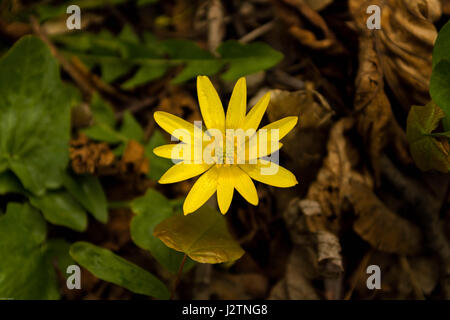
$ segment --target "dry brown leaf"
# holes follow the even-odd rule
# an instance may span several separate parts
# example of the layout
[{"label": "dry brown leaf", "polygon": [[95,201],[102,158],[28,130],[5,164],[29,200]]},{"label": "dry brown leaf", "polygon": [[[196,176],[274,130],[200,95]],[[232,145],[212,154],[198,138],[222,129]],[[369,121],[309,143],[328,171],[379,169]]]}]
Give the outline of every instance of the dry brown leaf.
[{"label": "dry brown leaf", "polygon": [[320,298],[312,284],[312,280],[319,276],[315,270],[316,264],[315,260],[316,256],[311,248],[304,246],[296,246],[290,256],[287,264],[285,277],[281,280],[272,288],[269,299],[274,300],[317,300]]},{"label": "dry brown leaf", "polygon": [[283,146],[282,151],[289,155],[290,160],[286,164],[302,181],[300,188],[305,187],[314,179],[315,174],[320,166],[322,158],[325,153],[325,146],[328,132],[334,112],[322,95],[315,91],[311,90],[303,90],[291,92],[280,90],[272,90],[270,103],[267,112],[269,121],[272,122],[288,116],[298,116],[299,121],[296,127],[282,140]]},{"label": "dry brown leaf", "polygon": [[[349,192],[349,184],[351,180],[355,180],[360,181],[368,185],[372,185],[372,181],[370,176],[367,172],[361,173],[355,169],[360,163],[359,155],[356,149],[345,135],[354,125],[354,120],[350,118],[344,118],[337,122],[331,129],[329,140],[327,145],[328,153],[318,174],[316,180],[310,185],[306,199],[317,201],[320,205],[322,214],[328,218],[337,216],[339,218],[341,211],[345,209],[345,197]],[[331,230],[336,233],[339,227],[339,219],[334,219],[334,225],[327,227]]]},{"label": "dry brown leaf", "polygon": [[[337,39],[333,32],[331,31],[323,17],[310,6],[310,3],[315,2],[315,7],[318,8],[323,7],[325,1],[317,1],[295,0],[277,0],[274,1],[276,13],[288,26],[289,33],[295,37],[301,44],[316,50],[329,50],[334,53],[339,53],[344,51],[343,47]],[[301,19],[305,19],[310,23],[321,30],[322,35],[318,36],[313,32],[304,28],[304,23]]]},{"label": "dry brown leaf", "polygon": [[354,208],[357,218],[354,223],[353,228],[358,235],[372,245],[372,247],[384,252],[411,255],[419,253],[422,249],[423,237],[419,228],[414,224],[392,212],[373,192],[372,190],[362,183],[356,181],[352,181],[349,185],[350,189],[347,196]]},{"label": "dry brown leaf", "polygon": [[[412,104],[425,105],[429,100],[429,83],[432,67],[431,62],[433,45],[437,36],[437,31],[433,23],[441,17],[441,4],[439,0],[419,0],[415,1],[405,0],[368,0],[364,1],[358,0],[350,0],[349,6],[362,35],[370,38],[376,45],[376,50],[385,78],[392,91],[407,112]],[[367,17],[366,8],[370,5],[378,5],[381,9],[381,30],[369,30],[366,25]]]}]

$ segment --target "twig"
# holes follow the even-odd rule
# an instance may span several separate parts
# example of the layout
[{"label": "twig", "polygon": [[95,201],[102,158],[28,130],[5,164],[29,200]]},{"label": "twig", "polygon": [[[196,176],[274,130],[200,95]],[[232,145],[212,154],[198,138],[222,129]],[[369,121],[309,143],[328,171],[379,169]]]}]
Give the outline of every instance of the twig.
[{"label": "twig", "polygon": [[184,256],[180,265],[177,275],[176,279],[175,279],[171,294],[170,299],[171,300],[173,299],[176,291],[176,289],[181,278],[183,269],[186,261],[187,260],[187,256],[185,253]]},{"label": "twig", "polygon": [[275,20],[273,20],[253,30],[239,39],[240,44],[241,43],[248,43],[254,40],[268,32],[275,26]]},{"label": "twig", "polygon": [[222,41],[225,34],[224,9],[222,4],[220,0],[210,0],[210,4],[208,10],[208,49],[213,53],[215,53],[217,48]]},{"label": "twig", "polygon": [[58,60],[62,67],[73,79],[85,94],[89,95],[89,96],[93,94],[94,90],[91,86],[88,85],[82,75],[75,69],[73,65],[62,56],[50,40],[44,30],[40,26],[36,18],[31,15],[30,20],[33,31],[50,49],[54,57]]}]

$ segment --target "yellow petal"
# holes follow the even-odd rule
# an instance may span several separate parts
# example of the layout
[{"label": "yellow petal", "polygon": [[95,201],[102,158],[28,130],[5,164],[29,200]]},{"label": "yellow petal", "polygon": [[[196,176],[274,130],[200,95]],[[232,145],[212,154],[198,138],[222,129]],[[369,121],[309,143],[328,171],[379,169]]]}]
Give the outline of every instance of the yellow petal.
[{"label": "yellow petal", "polygon": [[[167,144],[169,145],[165,145],[159,146],[153,149],[153,153],[158,156],[164,158],[176,160],[187,160],[187,159],[191,160],[193,158],[192,154],[191,157],[186,157],[187,155],[182,151],[178,154],[174,149],[181,146],[178,144]],[[187,146],[187,144],[184,145]]]},{"label": "yellow petal", "polygon": [[182,162],[177,164],[176,164],[167,170],[158,182],[161,184],[166,184],[173,183],[189,179],[198,175],[199,175],[209,169],[213,165],[204,164],[200,164],[186,163]]},{"label": "yellow petal", "polygon": [[245,118],[244,122],[242,126],[243,130],[245,131],[249,129],[252,129],[257,130],[266,110],[268,105],[270,101],[270,92],[268,92],[261,98],[249,112]]},{"label": "yellow petal", "polygon": [[232,182],[237,191],[241,194],[243,198],[253,205],[257,205],[259,201],[256,189],[253,182],[247,173],[246,173],[241,169],[237,166],[231,166],[231,170]]},{"label": "yellow petal", "polygon": [[231,98],[228,107],[226,115],[226,129],[238,129],[245,118],[246,108],[247,94],[246,81],[244,77],[241,77],[237,82],[233,90]]},{"label": "yellow petal", "polygon": [[[269,155],[281,149],[283,144],[276,140],[272,141],[270,136],[268,133],[267,136],[261,135],[263,136],[254,135],[250,140],[246,146],[248,149],[246,152],[246,160],[261,158]],[[262,147],[265,143],[267,148]],[[253,141],[256,140],[256,143]]]},{"label": "yellow petal", "polygon": [[261,128],[261,130],[265,129],[266,131],[267,129],[268,139],[271,140],[270,136],[270,130],[276,129],[279,130],[279,135],[278,139],[282,139],[285,136],[294,128],[297,123],[298,119],[298,117],[294,116],[290,116],[271,123]]},{"label": "yellow petal", "polygon": [[257,164],[250,164],[238,165],[243,170],[253,179],[269,185],[283,188],[288,187],[292,187],[298,183],[294,175],[288,170],[272,162],[264,160],[259,159]]},{"label": "yellow petal", "polygon": [[203,119],[205,126],[209,129],[217,129],[223,132],[225,131],[225,115],[223,107],[220,99],[216,91],[208,77],[204,76],[197,76],[197,91],[200,108]]},{"label": "yellow petal", "polygon": [[217,188],[218,175],[218,171],[216,166],[214,166],[201,176],[195,183],[188,194],[183,205],[183,210],[185,215],[186,215],[195,211],[203,205],[215,192]]},{"label": "yellow petal", "polygon": [[217,187],[217,197],[219,208],[222,214],[225,214],[228,210],[231,204],[233,196],[234,190],[233,180],[231,175],[231,171],[229,166],[225,167],[223,166],[219,168],[218,167],[219,175]]},{"label": "yellow petal", "polygon": [[193,143],[194,139],[194,124],[188,122],[176,116],[166,112],[160,111],[154,112],[154,118],[157,124],[166,131],[178,139],[184,142],[189,143]]}]

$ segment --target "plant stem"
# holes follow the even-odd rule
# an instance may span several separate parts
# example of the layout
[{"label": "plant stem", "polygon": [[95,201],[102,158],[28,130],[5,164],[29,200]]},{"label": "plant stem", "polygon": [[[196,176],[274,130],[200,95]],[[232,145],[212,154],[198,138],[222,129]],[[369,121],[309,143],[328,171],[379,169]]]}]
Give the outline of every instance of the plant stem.
[{"label": "plant stem", "polygon": [[171,300],[172,300],[175,294],[176,289],[181,278],[183,269],[187,258],[187,256],[185,253],[184,256],[180,265],[177,275],[176,279],[175,279],[171,294],[170,299]]}]

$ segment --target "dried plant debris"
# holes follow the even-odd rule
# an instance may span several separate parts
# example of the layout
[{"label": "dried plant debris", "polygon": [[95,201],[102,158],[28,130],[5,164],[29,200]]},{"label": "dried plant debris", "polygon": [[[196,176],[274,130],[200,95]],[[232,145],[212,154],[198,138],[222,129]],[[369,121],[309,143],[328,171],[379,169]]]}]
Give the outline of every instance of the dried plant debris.
[{"label": "dried plant debris", "polygon": [[[362,37],[373,43],[379,63],[375,63],[381,68],[380,72],[384,77],[396,96],[398,101],[407,111],[412,104],[425,104],[430,100],[428,91],[431,72],[431,58],[434,42],[437,36],[437,31],[433,23],[441,17],[441,4],[439,0],[420,0],[416,1],[402,0],[383,0],[371,1],[349,0],[349,7],[355,19],[358,29],[362,33]],[[381,9],[381,30],[369,30],[366,25],[367,16],[366,10],[369,5],[378,5]]]}]

